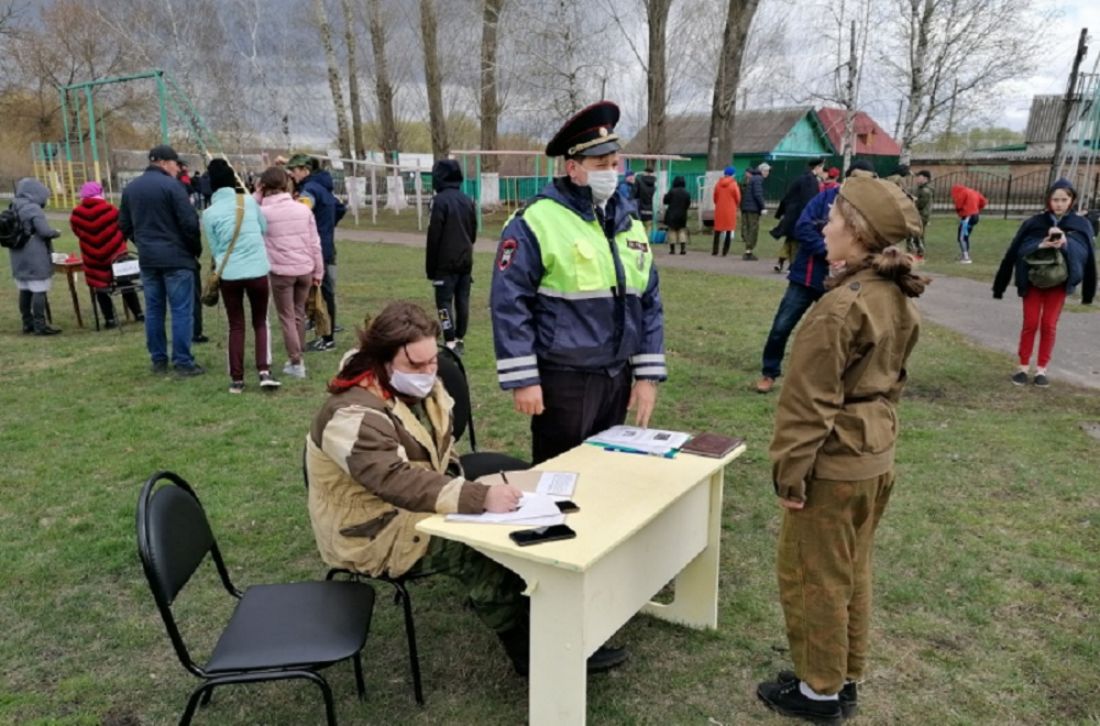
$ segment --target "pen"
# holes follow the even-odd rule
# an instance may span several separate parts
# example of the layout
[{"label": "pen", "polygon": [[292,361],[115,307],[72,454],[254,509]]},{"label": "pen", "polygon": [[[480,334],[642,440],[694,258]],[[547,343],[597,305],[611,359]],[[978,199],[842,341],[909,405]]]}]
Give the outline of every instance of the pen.
[{"label": "pen", "polygon": [[501,476],[504,483],[510,485],[510,483],[507,478],[506,474],[502,469],[500,472],[500,476]]}]

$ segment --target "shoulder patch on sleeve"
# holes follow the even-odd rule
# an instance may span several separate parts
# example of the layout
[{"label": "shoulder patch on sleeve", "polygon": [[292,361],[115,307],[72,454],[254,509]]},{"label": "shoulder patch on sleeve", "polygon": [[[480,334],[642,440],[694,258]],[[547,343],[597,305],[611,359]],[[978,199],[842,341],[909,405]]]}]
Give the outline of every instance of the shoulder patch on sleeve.
[{"label": "shoulder patch on sleeve", "polygon": [[503,240],[498,251],[497,263],[497,267],[500,271],[504,271],[512,264],[518,248],[518,242],[513,238]]},{"label": "shoulder patch on sleeve", "polygon": [[861,288],[861,282],[855,281],[848,285],[848,288],[853,291],[859,291]]}]

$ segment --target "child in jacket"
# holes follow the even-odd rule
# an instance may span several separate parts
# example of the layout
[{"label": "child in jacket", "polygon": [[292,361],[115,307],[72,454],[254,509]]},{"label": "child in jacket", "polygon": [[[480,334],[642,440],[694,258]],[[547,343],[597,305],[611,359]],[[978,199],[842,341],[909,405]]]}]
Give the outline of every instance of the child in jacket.
[{"label": "child in jacket", "polygon": [[911,298],[921,295],[928,280],[912,274],[913,258],[897,246],[920,231],[920,220],[912,201],[899,187],[884,180],[853,176],[842,185],[823,231],[829,264],[840,270],[827,284],[827,291],[806,317],[792,347],[790,371],[778,402],[774,437],[769,452],[773,465],[773,484],[783,510],[777,561],[779,587],[794,670],[780,673],[776,680],[758,685],[758,697],[770,708],[784,715],[832,723],[855,712],[857,682],[864,676],[868,650],[871,592],[871,565],[874,533],[894,486],[894,449],[898,431],[897,404],[907,378],[906,364],[919,336],[920,316]]},{"label": "child in jacket", "polygon": [[[1000,300],[1012,277],[1023,303],[1023,320],[1018,349],[1019,368],[1010,380],[1016,385],[1026,385],[1037,331],[1040,337],[1034,385],[1048,387],[1047,368],[1052,357],[1058,322],[1066,297],[1081,285],[1082,304],[1090,304],[1095,296],[1097,284],[1093,229],[1090,222],[1073,211],[1078,193],[1067,179],[1059,179],[1049,189],[1046,196],[1046,211],[1024,221],[1007,250],[994,281],[993,296]],[[1032,283],[1028,258],[1042,250],[1052,250],[1048,254],[1057,255],[1065,269],[1064,281],[1045,286]]]}]

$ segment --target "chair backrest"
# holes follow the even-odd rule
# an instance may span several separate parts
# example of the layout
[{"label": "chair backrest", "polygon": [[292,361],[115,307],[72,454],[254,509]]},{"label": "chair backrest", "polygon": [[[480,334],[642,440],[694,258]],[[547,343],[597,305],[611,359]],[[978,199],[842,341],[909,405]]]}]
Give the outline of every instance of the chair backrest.
[{"label": "chair backrest", "polygon": [[[241,596],[230,581],[204,511],[191,486],[179,476],[171,472],[162,471],[154,474],[143,485],[137,508],[137,536],[139,553],[143,568],[161,615],[180,660],[186,668],[201,675],[201,670],[190,659],[171,612],[171,605],[208,553],[212,556],[223,583],[228,591],[235,596]],[[167,486],[156,487],[163,480]]]},{"label": "chair backrest", "polygon": [[443,383],[444,387],[455,402],[453,412],[454,440],[460,439],[465,431],[469,429],[471,450],[476,451],[476,438],[473,423],[471,398],[466,374],[459,356],[450,349],[444,346],[438,350],[438,374]]}]

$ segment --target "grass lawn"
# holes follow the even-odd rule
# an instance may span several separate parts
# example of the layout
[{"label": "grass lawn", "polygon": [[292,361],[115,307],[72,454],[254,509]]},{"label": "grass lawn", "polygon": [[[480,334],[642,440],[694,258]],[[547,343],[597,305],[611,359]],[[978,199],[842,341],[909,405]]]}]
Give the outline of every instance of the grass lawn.
[{"label": "grass lawn", "polygon": [[[63,334],[49,339],[21,335],[12,286],[0,316],[0,631],[0,723],[101,724],[172,723],[196,682],[176,661],[135,555],[134,508],[141,482],[155,469],[173,469],[196,485],[238,585],[323,576],[307,518],[300,469],[301,442],[339,355],[310,353],[308,381],[286,381],[278,394],[263,396],[251,376],[244,396],[229,396],[224,365],[225,325],[221,309],[205,311],[212,342],[196,350],[210,374],[190,381],[151,375],[140,327],[98,333],[76,329],[62,280],[55,280],[52,309]],[[902,406],[897,488],[878,535],[873,657],[861,698],[865,723],[1080,723],[1100,719],[1100,535],[1097,443],[1084,429],[1100,424],[1100,393],[1059,386],[1044,390],[1008,386],[1009,357],[976,348],[955,334],[927,325],[911,364],[911,383]],[[654,425],[690,430],[714,430],[746,436],[750,451],[727,470],[719,631],[701,633],[638,615],[614,638],[633,652],[624,668],[589,681],[589,721],[594,724],[701,724],[783,723],[755,701],[754,684],[789,664],[773,568],[779,509],[773,498],[766,452],[776,399],[749,392],[768,327],[782,289],[765,281],[670,269],[663,275],[670,381],[662,387]],[[513,674],[493,637],[463,605],[458,588],[442,577],[413,586],[428,705],[418,709],[411,694],[400,611],[381,586],[365,663],[368,703],[357,702],[350,665],[329,670],[343,723],[513,724],[525,721],[527,685]],[[419,250],[349,242],[341,248],[340,300],[344,326],[395,297],[431,304]],[[482,447],[526,454],[527,423],[496,388],[486,298],[492,257],[478,253],[472,327],[466,346]],[[318,724],[323,716],[315,686],[296,683],[222,689],[196,723]],[[201,662],[231,605],[208,566],[184,591],[176,611]],[[981,264],[996,264],[991,224],[982,223],[974,246]],[[75,249],[72,238],[63,238],[59,250]]]}]

